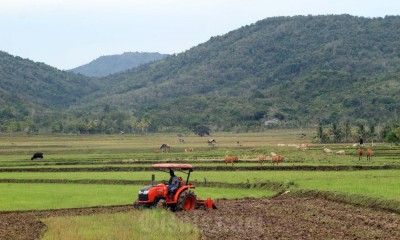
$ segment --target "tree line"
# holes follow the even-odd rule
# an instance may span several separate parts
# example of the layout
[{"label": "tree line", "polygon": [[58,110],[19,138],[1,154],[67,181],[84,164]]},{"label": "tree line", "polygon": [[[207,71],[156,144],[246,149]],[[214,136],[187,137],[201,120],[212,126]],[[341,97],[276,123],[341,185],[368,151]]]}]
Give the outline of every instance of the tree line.
[{"label": "tree line", "polygon": [[319,124],[316,129],[316,133],[315,138],[312,140],[317,143],[342,143],[359,142],[361,138],[365,142],[371,143],[376,142],[385,142],[392,143],[396,144],[396,145],[400,143],[400,123],[395,123],[387,124],[383,126],[376,126],[372,124],[369,125],[365,124],[351,125],[350,121],[346,121],[341,124],[334,123],[330,125],[326,126]]}]

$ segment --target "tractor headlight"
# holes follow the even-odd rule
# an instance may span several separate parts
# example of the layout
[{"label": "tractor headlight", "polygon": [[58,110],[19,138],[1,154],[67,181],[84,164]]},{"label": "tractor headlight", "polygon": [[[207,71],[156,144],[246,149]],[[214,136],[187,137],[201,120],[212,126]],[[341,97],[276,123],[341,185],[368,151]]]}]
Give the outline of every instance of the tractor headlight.
[{"label": "tractor headlight", "polygon": [[142,191],[140,189],[138,193],[141,194],[148,194],[149,190],[146,190]]}]

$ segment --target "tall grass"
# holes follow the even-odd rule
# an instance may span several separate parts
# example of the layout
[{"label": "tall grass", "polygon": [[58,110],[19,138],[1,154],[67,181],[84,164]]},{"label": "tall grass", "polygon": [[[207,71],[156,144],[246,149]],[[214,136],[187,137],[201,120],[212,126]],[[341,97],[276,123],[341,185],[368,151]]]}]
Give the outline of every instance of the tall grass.
[{"label": "tall grass", "polygon": [[62,240],[82,240],[80,239],[90,240],[107,239],[112,240],[116,239],[125,240],[135,239],[152,240],[164,239],[168,240],[179,239],[200,239],[200,231],[196,229],[193,225],[179,221],[171,212],[155,209],[148,211],[132,211],[125,213],[101,214],[85,216],[53,217],[41,220],[47,225],[48,229],[43,236],[42,240],[51,240],[55,239]]}]

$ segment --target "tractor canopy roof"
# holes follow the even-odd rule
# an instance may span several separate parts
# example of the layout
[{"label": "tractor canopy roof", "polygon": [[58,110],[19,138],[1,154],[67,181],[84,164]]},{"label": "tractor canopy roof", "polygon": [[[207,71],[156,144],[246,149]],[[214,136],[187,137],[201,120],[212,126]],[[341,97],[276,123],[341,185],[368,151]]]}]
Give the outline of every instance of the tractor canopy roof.
[{"label": "tractor canopy roof", "polygon": [[184,170],[193,169],[192,165],[188,164],[175,164],[169,163],[165,163],[163,164],[153,164],[152,167],[155,168],[167,168],[176,169],[180,169]]}]

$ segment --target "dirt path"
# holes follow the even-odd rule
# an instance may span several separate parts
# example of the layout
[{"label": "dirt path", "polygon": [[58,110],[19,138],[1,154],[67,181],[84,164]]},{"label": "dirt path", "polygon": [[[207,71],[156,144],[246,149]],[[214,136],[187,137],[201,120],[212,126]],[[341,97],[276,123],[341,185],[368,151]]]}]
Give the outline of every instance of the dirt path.
[{"label": "dirt path", "polygon": [[[400,216],[397,214],[363,208],[341,203],[337,203],[321,199],[285,196],[272,199],[255,199],[221,200],[216,201],[219,210],[197,210],[189,212],[177,212],[177,216],[184,221],[192,222],[203,231],[203,239],[400,239]],[[0,212],[0,239],[39,239],[46,226],[37,219],[53,216],[87,215],[91,214],[123,212],[132,210],[132,206],[119,206],[115,207],[102,207],[75,209],[20,212]]]}]

